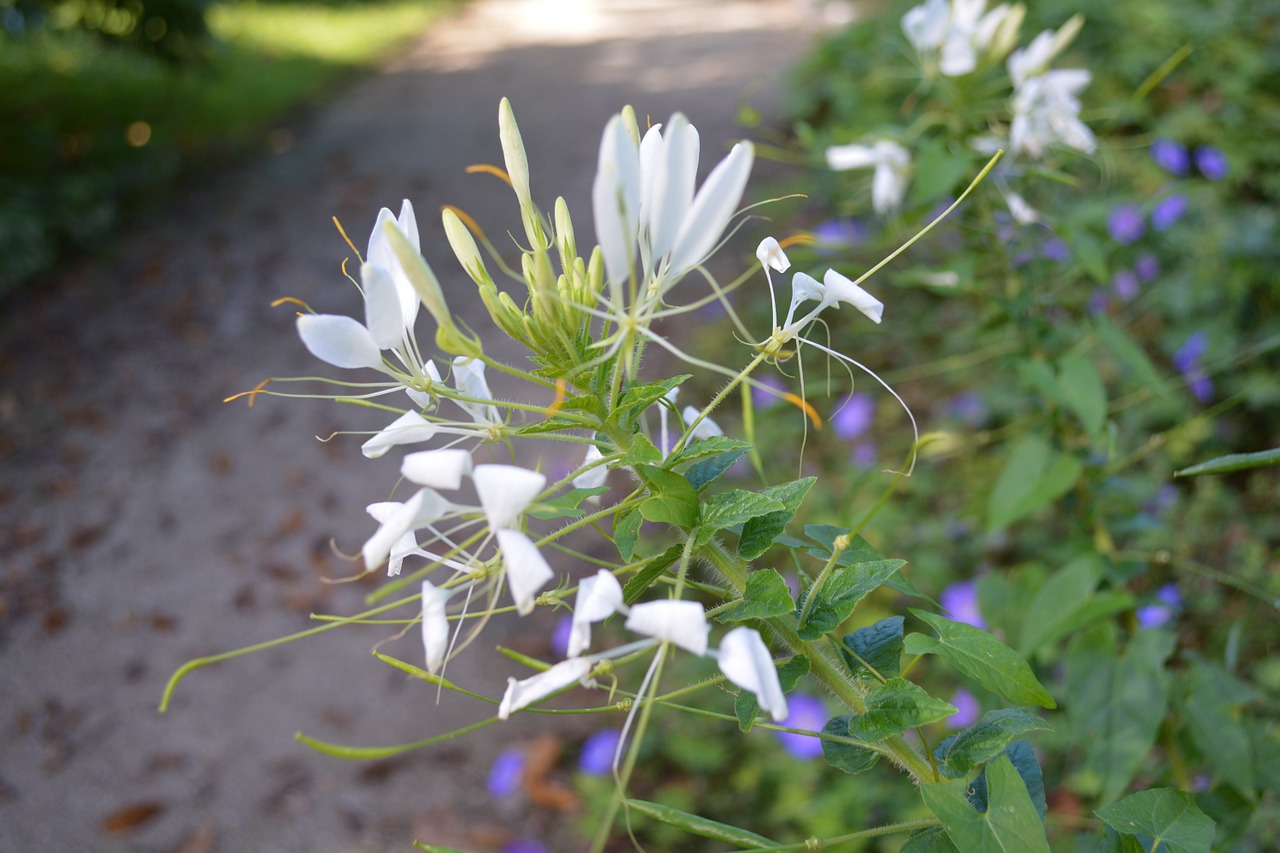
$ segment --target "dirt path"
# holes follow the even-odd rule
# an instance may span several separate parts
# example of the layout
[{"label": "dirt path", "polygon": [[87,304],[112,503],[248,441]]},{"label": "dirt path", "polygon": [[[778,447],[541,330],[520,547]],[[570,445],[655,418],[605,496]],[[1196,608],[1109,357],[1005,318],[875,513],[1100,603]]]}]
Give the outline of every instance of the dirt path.
[{"label": "dirt path", "polygon": [[[270,376],[311,375],[320,370],[295,337],[290,309],[267,307],[276,296],[295,295],[323,311],[357,313],[356,297],[337,272],[346,251],[328,219],[336,214],[362,245],[378,208],[409,196],[418,208],[428,258],[446,281],[454,308],[482,329],[469,282],[455,269],[434,213],[443,203],[461,203],[495,234],[511,223],[512,201],[486,178],[462,173],[469,162],[499,162],[497,103],[511,97],[531,156],[535,196],[547,207],[559,192],[577,214],[580,244],[589,236],[589,191],[600,127],[625,102],[658,121],[682,109],[701,129],[705,161],[741,132],[733,120],[743,102],[771,114],[782,72],[813,38],[804,7],[787,0],[491,0],[473,5],[314,116],[278,154],[216,179],[175,206],[169,218],[126,235],[114,257],[83,266],[10,302],[0,322],[0,851],[373,851],[406,849],[411,838],[475,849],[500,849],[508,825],[562,850],[569,817],[518,799],[495,803],[484,787],[490,761],[504,744],[529,740],[539,729],[527,723],[370,765],[319,757],[292,741],[294,731],[365,746],[413,741],[466,724],[486,712],[471,701],[441,700],[368,656],[387,630],[345,630],[200,671],[183,684],[168,715],[154,710],[167,676],[185,659],[312,627],[311,611],[353,613],[364,590],[320,581],[347,572],[329,544],[354,552],[371,530],[362,508],[395,479],[395,459],[373,465],[359,455],[356,438],[319,445],[312,436],[381,422],[329,404],[265,399],[251,410],[219,401]],[[491,628],[483,645],[507,642],[543,654],[550,623],[540,616]],[[449,675],[494,695],[505,681],[506,663],[482,667],[486,652],[478,649]],[[421,655],[410,637],[389,649],[412,661]]]}]

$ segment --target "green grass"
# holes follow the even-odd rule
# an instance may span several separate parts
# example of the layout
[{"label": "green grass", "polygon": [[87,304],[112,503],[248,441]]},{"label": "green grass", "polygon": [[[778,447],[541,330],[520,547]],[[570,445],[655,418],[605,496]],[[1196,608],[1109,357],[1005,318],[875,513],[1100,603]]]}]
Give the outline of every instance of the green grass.
[{"label": "green grass", "polygon": [[23,41],[0,40],[0,246],[0,295],[38,276],[70,253],[101,247],[136,210],[160,207],[193,162],[204,168],[247,150],[267,133],[272,123],[296,107],[317,101],[355,71],[370,68],[457,4],[457,0],[387,0],[383,2],[230,2],[212,6],[207,17],[214,39],[208,59],[177,69],[140,53],[102,44],[84,32],[51,30]]}]

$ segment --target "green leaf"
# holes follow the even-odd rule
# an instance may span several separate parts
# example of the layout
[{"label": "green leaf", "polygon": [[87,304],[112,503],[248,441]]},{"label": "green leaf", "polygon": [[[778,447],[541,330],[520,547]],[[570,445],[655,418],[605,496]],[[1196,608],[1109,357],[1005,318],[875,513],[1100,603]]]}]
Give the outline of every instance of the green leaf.
[{"label": "green leaf", "polygon": [[734,845],[740,848],[772,847],[777,845],[772,840],[740,828],[708,819],[661,804],[637,799],[626,799],[626,808],[649,818],[674,827],[688,833]]},{"label": "green leaf", "polygon": [[1147,835],[1160,844],[1160,849],[1169,853],[1209,853],[1215,834],[1215,822],[1200,811],[1190,794],[1166,788],[1144,790],[1097,810],[1097,816],[1118,832],[1127,835]]},{"label": "green leaf", "polygon": [[746,448],[737,447],[700,461],[691,466],[685,471],[685,475],[695,490],[701,491],[704,487],[718,478],[737,462],[746,452]]},{"label": "green leaf", "polygon": [[1103,246],[1097,239],[1087,232],[1083,231],[1073,231],[1069,236],[1068,241],[1075,259],[1080,264],[1080,268],[1097,284],[1108,285],[1111,277],[1108,275]]},{"label": "green leaf", "polygon": [[1105,801],[1112,800],[1124,791],[1149,753],[1167,709],[1169,677],[1163,663],[1175,650],[1174,636],[1167,631],[1147,630],[1136,632],[1122,655],[1118,655],[1114,626],[1105,623],[1074,640],[1066,657],[1066,695],[1070,696],[1069,715],[1075,730],[1075,741],[1085,746],[1083,767],[1089,787]]},{"label": "green leaf", "polygon": [[[785,693],[792,692],[800,679],[810,672],[810,660],[803,655],[795,655],[776,666],[781,689]],[[735,711],[741,731],[746,732],[752,728],[759,711],[757,696],[748,690],[741,690],[735,697]]]},{"label": "green leaf", "polygon": [[928,205],[953,193],[957,186],[974,171],[972,156],[966,153],[952,153],[943,141],[935,139],[927,139],[917,145],[914,154],[911,202],[912,207]]},{"label": "green leaf", "polygon": [[662,462],[663,456],[662,452],[654,446],[650,440],[642,434],[636,434],[629,449],[615,464],[616,466],[631,467],[642,464],[656,465]]},{"label": "green leaf", "polygon": [[579,507],[582,501],[589,497],[602,494],[608,491],[607,485],[593,488],[575,488],[550,500],[536,504],[527,511],[528,514],[540,519],[572,518],[579,517],[585,514]]},{"label": "green leaf", "polygon": [[989,794],[987,810],[980,812],[973,807],[967,797],[968,784],[964,779],[923,785],[920,790],[925,804],[941,822],[956,849],[970,853],[1050,853],[1043,823],[1022,780],[1007,756],[1002,756],[986,767]]},{"label": "green leaf", "polygon": [[935,654],[942,657],[981,686],[1018,705],[1037,705],[1048,708],[1056,708],[1056,702],[1035,677],[1028,663],[1012,649],[987,632],[968,624],[955,622],[925,611],[910,609],[912,613],[938,632],[938,638],[916,633],[908,635],[903,642],[907,654]]},{"label": "green leaf", "polygon": [[1031,433],[1024,435],[1014,444],[989,496],[988,507],[988,530],[994,532],[1047,506],[1071,489],[1078,479],[1083,466],[1075,456],[1052,450],[1042,436]]},{"label": "green leaf", "polygon": [[672,461],[689,462],[717,455],[737,449],[748,450],[752,447],[750,442],[728,436],[720,435],[697,439],[687,444]]},{"label": "green leaf", "polygon": [[1175,472],[1174,477],[1185,477],[1227,473],[1280,464],[1280,448],[1251,453],[1232,454],[1216,458]]},{"label": "green leaf", "polygon": [[747,560],[756,559],[764,553],[795,515],[804,499],[816,481],[816,477],[810,477],[766,488],[761,492],[777,501],[783,506],[781,511],[755,517],[744,525],[738,547],[739,556]]},{"label": "green leaf", "polygon": [[[904,628],[904,616],[892,616],[860,629],[844,637],[844,655],[846,662],[855,675],[874,678],[876,673],[887,680],[900,674]],[[864,662],[876,671],[871,672],[864,666]]]},{"label": "green leaf", "polygon": [[1119,834],[1112,828],[1108,826],[1104,828],[1104,833],[1094,853],[1146,853],[1146,849],[1140,841],[1133,836]]},{"label": "green leaf", "polygon": [[[809,553],[816,558],[823,561],[829,558],[834,548],[835,539],[852,532],[846,528],[830,525],[805,525],[804,533],[821,547],[809,547]],[[838,562],[843,565],[886,560],[883,555],[860,536],[856,536],[842,553]]]},{"label": "green leaf", "polygon": [[1240,725],[1242,706],[1256,698],[1255,692],[1216,664],[1195,659],[1186,676],[1186,697],[1183,707],[1183,717],[1189,722],[1192,740],[1221,777],[1245,798],[1252,801],[1256,798],[1253,747],[1247,730]]},{"label": "green leaf", "polygon": [[1042,646],[1056,641],[1108,615],[1131,608],[1134,600],[1130,594],[1117,592],[1095,595],[1094,590],[1101,576],[1102,566],[1096,554],[1087,553],[1076,557],[1046,581],[1039,589],[1026,607],[1016,649],[1025,656],[1029,656]]},{"label": "green leaf", "polygon": [[708,541],[714,533],[725,528],[741,524],[757,516],[780,512],[783,508],[781,503],[763,494],[740,489],[711,496],[705,500],[698,532],[699,543]]},{"label": "green leaf", "polygon": [[1170,393],[1164,378],[1140,346],[1104,315],[1094,315],[1094,326],[1099,338],[1121,364],[1134,374],[1143,389],[1148,389],[1163,397],[1168,397]]},{"label": "green leaf", "polygon": [[613,533],[614,541],[622,559],[629,562],[632,558],[638,538],[639,529],[643,519],[637,510],[629,510],[618,515],[615,519]]},{"label": "green leaf", "polygon": [[518,435],[533,435],[570,429],[575,430],[581,430],[585,427],[581,418],[572,418],[560,415],[553,415],[540,421],[522,426],[514,432]]},{"label": "green leaf", "polygon": [[1025,709],[1008,708],[988,712],[976,723],[939,743],[935,751],[935,757],[948,776],[963,776],[999,755],[1018,737],[1030,731],[1051,729],[1045,721]]},{"label": "green leaf", "polygon": [[[1042,772],[1034,750],[1027,741],[1018,740],[1012,743],[1005,749],[1003,754],[1011,763],[1026,787],[1029,795],[1038,815],[1043,819],[1047,812],[1047,805]],[[988,807],[988,790],[985,767],[970,784],[969,797],[971,803],[980,811],[986,811]]]},{"label": "green leaf", "polygon": [[[846,566],[838,563],[827,577],[799,625],[799,636],[805,640],[813,640],[839,627],[852,613],[861,600],[895,574],[906,561],[900,560],[880,560]],[[813,591],[812,586],[801,595],[798,608],[799,612],[805,612],[807,599]]]},{"label": "green leaf", "polygon": [[[824,759],[832,766],[846,773],[855,774],[866,771],[876,764],[879,757],[877,753],[860,746],[824,739],[822,740]],[[823,735],[845,738],[850,737],[848,727],[850,717],[846,715],[830,718],[822,730]]]},{"label": "green leaf", "polygon": [[1088,434],[1097,435],[1106,419],[1107,401],[1105,386],[1092,360],[1088,356],[1076,354],[1064,357],[1059,363],[1059,383],[1064,401],[1077,417]]},{"label": "green leaf", "polygon": [[932,826],[912,833],[897,853],[959,853],[946,834],[942,827]]},{"label": "green leaf", "polygon": [[630,387],[619,397],[614,416],[618,423],[623,426],[633,423],[637,416],[651,405],[664,397],[670,391],[690,378],[692,374],[681,374],[663,381]]},{"label": "green leaf", "polygon": [[679,560],[683,550],[683,545],[673,545],[661,554],[654,557],[649,561],[632,577],[627,581],[623,588],[623,594],[624,602],[629,605],[635,602],[668,568]]},{"label": "green leaf", "polygon": [[930,696],[925,690],[914,683],[901,678],[893,678],[866,693],[867,711],[863,714],[850,716],[847,726],[850,736],[866,743],[875,743],[905,730],[940,720],[957,713],[957,708],[944,701]]},{"label": "green leaf", "polygon": [[692,529],[698,522],[699,498],[689,481],[680,474],[651,465],[635,465],[635,469],[654,494],[639,505],[639,512],[646,520],[670,524],[685,529]]},{"label": "green leaf", "polygon": [[716,618],[721,622],[736,622],[751,619],[762,619],[784,615],[794,612],[795,605],[788,587],[781,575],[775,569],[764,569],[751,572],[748,576],[745,590],[742,597],[730,603]]}]

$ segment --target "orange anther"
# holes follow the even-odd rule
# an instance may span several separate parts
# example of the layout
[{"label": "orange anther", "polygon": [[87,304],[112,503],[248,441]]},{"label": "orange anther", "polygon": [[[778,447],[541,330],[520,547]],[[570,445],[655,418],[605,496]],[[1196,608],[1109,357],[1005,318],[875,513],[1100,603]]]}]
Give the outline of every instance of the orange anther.
[{"label": "orange anther", "polygon": [[473,164],[465,167],[465,172],[469,174],[480,173],[485,173],[493,175],[503,180],[510,186],[512,182],[506,171],[498,167],[488,164]]},{"label": "orange anther", "polygon": [[567,386],[564,378],[556,378],[556,394],[554,400],[548,408],[548,413],[556,413],[567,398]]},{"label": "orange anther", "polygon": [[807,416],[815,429],[821,429],[823,424],[821,417],[815,408],[805,400],[799,396],[791,392],[787,392],[782,395],[783,399],[801,409]]},{"label": "orange anther", "polygon": [[291,297],[283,297],[273,301],[270,305],[272,307],[277,307],[283,304],[290,303],[295,304],[304,308],[310,310],[308,305],[297,298]]},{"label": "orange anther", "polygon": [[784,249],[794,245],[810,245],[814,243],[815,239],[813,235],[809,233],[801,232],[790,236],[780,241],[779,246]]},{"label": "orange anther", "polygon": [[252,408],[256,395],[262,392],[265,388],[272,380],[269,378],[264,380],[252,390],[245,392],[241,392],[224,399],[224,403],[228,403],[233,401],[242,397],[248,397],[248,407]]}]

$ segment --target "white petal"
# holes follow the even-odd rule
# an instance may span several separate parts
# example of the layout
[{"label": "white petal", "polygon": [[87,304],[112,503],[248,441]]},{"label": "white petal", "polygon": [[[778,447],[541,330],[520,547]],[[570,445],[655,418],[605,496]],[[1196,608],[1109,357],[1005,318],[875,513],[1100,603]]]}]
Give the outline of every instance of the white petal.
[{"label": "white petal", "polygon": [[[708,417],[699,422],[691,434],[691,439],[696,440],[724,435],[723,431],[715,421]],[[700,414],[700,410],[692,406],[687,406],[682,412],[682,418],[686,424],[692,423]]]},{"label": "white petal", "polygon": [[497,464],[483,464],[474,467],[473,478],[480,501],[492,531],[511,527],[546,485],[545,475],[518,466]]},{"label": "white petal", "polygon": [[876,164],[876,159],[873,147],[857,144],[851,144],[842,146],[834,146],[826,149],[825,155],[828,166],[834,170],[847,170],[870,167]]},{"label": "white petal", "polygon": [[361,266],[361,277],[364,293],[366,326],[375,343],[382,349],[389,349],[398,346],[403,339],[405,327],[400,299],[395,282],[385,269],[367,263]]},{"label": "white petal", "polygon": [[570,658],[537,675],[518,681],[513,678],[508,678],[508,687],[500,704],[498,715],[504,721],[514,712],[587,678],[591,669],[591,662],[585,658]]},{"label": "white petal", "polygon": [[[378,530],[361,548],[366,568],[372,570],[388,559],[392,549],[406,533],[410,533],[421,509],[424,498],[423,492],[419,492],[402,504],[386,513]],[[371,506],[369,510],[372,515],[373,511]]]},{"label": "white petal", "polygon": [[420,451],[407,455],[402,462],[401,473],[412,482],[438,489],[456,489],[460,487],[463,476],[472,473],[472,458],[469,450],[456,449],[447,449]]},{"label": "white petal", "polygon": [[771,714],[776,723],[788,717],[787,703],[770,652],[757,631],[744,626],[733,629],[723,637],[717,656],[720,668],[733,683],[755,694],[760,708]]},{"label": "white petal", "polygon": [[567,656],[576,657],[590,645],[590,625],[608,618],[623,607],[623,590],[613,573],[600,569],[596,575],[581,582],[576,597],[569,640],[567,646]]},{"label": "white petal", "polygon": [[[575,477],[572,481],[573,488],[586,489],[598,488],[606,483],[609,468],[605,465],[597,465]],[[585,467],[602,459],[603,455],[595,444],[589,444],[581,467]]]},{"label": "white petal", "polygon": [[522,532],[508,529],[498,529],[496,535],[512,597],[520,614],[525,615],[532,611],[538,591],[554,577],[554,573],[531,539]]},{"label": "white petal", "polygon": [[614,115],[607,124],[602,135],[597,171],[592,192],[596,237],[603,254],[607,277],[615,285],[630,279],[638,224],[640,197],[640,162],[638,149],[628,133],[621,115]]},{"label": "white petal", "polygon": [[[413,327],[421,302],[417,292],[398,260],[390,268],[400,298],[401,312],[405,327],[409,329]],[[415,252],[421,254],[420,234],[411,201],[403,200],[400,214],[396,221],[400,232],[405,235]]]},{"label": "white petal", "polygon": [[449,628],[446,613],[446,604],[450,593],[438,589],[428,581],[422,581],[422,634],[427,670],[432,673],[438,673],[443,665],[449,639]]},{"label": "white petal", "polygon": [[1037,222],[1039,218],[1038,212],[1026,202],[1022,196],[1009,190],[1006,194],[1006,200],[1011,214],[1016,223],[1025,225]]},{"label": "white petal", "polygon": [[791,264],[776,238],[770,236],[761,241],[756,250],[756,256],[763,266],[782,272],[788,270]]},{"label": "white petal", "polygon": [[368,243],[365,259],[366,263],[391,271],[398,263],[391,247],[384,227],[386,222],[395,222],[396,218],[392,211],[384,207],[379,210]]},{"label": "white petal", "polygon": [[703,606],[697,602],[684,600],[660,600],[633,605],[625,625],[628,630],[668,642],[701,656],[706,653],[710,628],[706,621]]},{"label": "white petal", "polygon": [[825,300],[850,304],[878,324],[881,322],[884,306],[880,301],[842,274],[829,269],[824,276],[823,282],[826,290]]},{"label": "white petal", "polygon": [[752,167],[754,150],[750,142],[737,143],[730,152],[712,171],[697,193],[682,223],[670,256],[670,269],[673,275],[677,275],[705,259],[718,242],[731,217],[736,212]]},{"label": "white petal", "polygon": [[652,204],[648,210],[648,229],[650,246],[654,262],[669,253],[693,200],[699,151],[698,132],[681,113],[672,116],[662,140],[662,150],[656,163],[658,170],[653,179]]},{"label": "white petal", "polygon": [[969,33],[954,31],[944,43],[939,62],[939,70],[944,74],[950,76],[962,76],[971,72],[977,67],[977,56]]},{"label": "white petal", "polygon": [[878,214],[885,214],[897,209],[900,205],[905,194],[906,182],[902,174],[891,166],[881,163],[876,166],[873,178],[873,207]]},{"label": "white petal", "polygon": [[[463,395],[480,400],[492,400],[493,398],[484,375],[485,365],[481,360],[459,356],[453,360],[453,380],[456,388]],[[494,406],[486,403],[466,402],[455,400],[472,418],[476,423],[481,425],[498,424],[501,420]]]},{"label": "white petal", "polygon": [[336,315],[317,315],[303,314],[297,318],[297,329],[306,348],[315,356],[325,362],[343,368],[353,368],[368,367],[381,369],[383,365],[380,348],[367,328],[351,317]]},{"label": "white petal", "polygon": [[806,301],[821,300],[825,297],[825,286],[807,273],[798,272],[793,275],[792,282],[792,307],[796,306]]},{"label": "white petal", "polygon": [[935,50],[941,45],[946,33],[949,15],[949,10],[946,0],[929,0],[924,4],[913,8],[904,15],[901,22],[902,28],[908,39],[919,53]]},{"label": "white petal", "polygon": [[437,433],[437,428],[416,412],[410,411],[401,416],[362,445],[362,453],[368,458],[378,458],[385,454],[392,446],[423,442],[431,439]]}]

